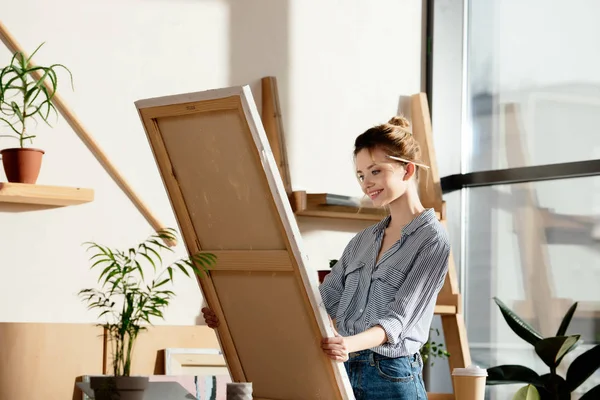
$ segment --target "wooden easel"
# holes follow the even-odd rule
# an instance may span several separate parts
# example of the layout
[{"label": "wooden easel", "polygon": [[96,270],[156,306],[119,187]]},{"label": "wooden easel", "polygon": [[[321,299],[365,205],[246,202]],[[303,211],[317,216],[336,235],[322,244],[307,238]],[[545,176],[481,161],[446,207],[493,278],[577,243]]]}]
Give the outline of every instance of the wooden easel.
[{"label": "wooden easel", "polygon": [[[379,220],[383,215],[373,210],[363,210],[359,213],[351,207],[335,205],[327,205],[327,194],[307,194],[302,191],[292,193],[287,168],[287,161],[282,140],[283,136],[280,111],[276,88],[276,77],[264,77],[262,81],[262,121],[282,176],[296,215],[308,216],[370,220]],[[434,208],[442,223],[446,226],[446,209],[442,195],[441,184],[433,142],[431,122],[426,94],[418,93],[411,97],[413,133],[421,147],[423,160],[430,168],[428,173],[422,175],[419,181],[419,190],[423,205],[428,208]],[[448,273],[437,300],[435,314],[441,316],[446,345],[450,354],[449,361],[450,370],[468,366],[471,362],[455,265],[451,253]],[[454,394],[428,393],[429,400],[454,400]]]},{"label": "wooden easel", "polygon": [[[451,372],[455,368],[463,368],[471,364],[471,360],[463,314],[461,298],[453,255],[451,252],[449,260],[449,269],[443,287],[438,295],[436,313],[441,317],[446,346],[450,355],[448,359]],[[411,96],[413,134],[421,146],[422,154],[422,161],[431,167],[428,174],[422,174],[419,180],[420,197],[424,207],[433,208],[439,213],[441,223],[447,226],[445,202],[442,197],[441,183],[434,146],[431,121],[426,93],[418,93]],[[428,394],[429,400],[447,400],[454,399],[454,394],[441,394],[432,393]]]}]

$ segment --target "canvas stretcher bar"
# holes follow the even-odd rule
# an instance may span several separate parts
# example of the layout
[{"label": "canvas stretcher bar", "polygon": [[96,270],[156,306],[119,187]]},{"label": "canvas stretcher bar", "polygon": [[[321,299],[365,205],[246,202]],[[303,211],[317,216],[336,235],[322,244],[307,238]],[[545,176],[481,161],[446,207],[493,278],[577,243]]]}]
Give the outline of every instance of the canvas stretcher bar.
[{"label": "canvas stretcher bar", "polygon": [[198,281],[206,300],[221,322],[217,333],[232,379],[239,382],[252,382],[255,399],[352,399],[353,395],[343,364],[334,362],[327,358],[320,348],[320,338],[333,335],[326,311],[321,301],[316,274],[308,274],[306,253],[302,249],[299,230],[249,87],[243,86],[136,101],[136,106],[181,230],[188,252],[192,254],[200,251],[213,252],[219,259],[208,275],[200,277]]}]

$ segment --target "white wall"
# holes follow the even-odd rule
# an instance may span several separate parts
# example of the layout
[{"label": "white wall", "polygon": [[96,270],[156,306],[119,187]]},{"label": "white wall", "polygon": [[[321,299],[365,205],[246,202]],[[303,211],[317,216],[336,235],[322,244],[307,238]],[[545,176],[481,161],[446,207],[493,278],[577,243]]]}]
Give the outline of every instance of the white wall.
[{"label": "white wall", "polygon": [[[261,76],[278,76],[292,181],[295,190],[324,191],[350,195],[359,193],[350,165],[353,137],[375,124],[386,120],[397,111],[399,97],[420,90],[421,0],[365,2],[353,1],[182,1],[139,1],[129,0],[97,2],[24,0],[3,8],[2,22],[28,53],[44,40],[46,44],[35,58],[37,64],[63,63],[73,71],[76,89],[72,93],[62,78],[61,95],[150,208],[168,226],[177,226],[133,104],[137,99],[250,83],[255,90]],[[76,291],[94,284],[96,274],[91,274],[82,242],[93,241],[116,247],[129,247],[153,232],[150,227],[66,123],[60,117],[53,130],[40,125],[37,146],[47,150],[38,184],[90,187],[95,190],[95,202],[79,206],[35,211],[21,206],[0,205],[0,291],[4,306],[0,308],[0,321],[87,322],[97,321],[76,296]],[[303,219],[299,222],[314,269],[326,266],[329,258],[338,257],[346,242],[365,223]],[[193,280],[177,279],[178,296],[167,313],[166,324],[195,324],[202,298]],[[0,65],[8,62],[11,54],[4,48],[0,48]],[[14,146],[12,142],[0,139],[0,148]],[[180,245],[176,255],[185,255]]]}]

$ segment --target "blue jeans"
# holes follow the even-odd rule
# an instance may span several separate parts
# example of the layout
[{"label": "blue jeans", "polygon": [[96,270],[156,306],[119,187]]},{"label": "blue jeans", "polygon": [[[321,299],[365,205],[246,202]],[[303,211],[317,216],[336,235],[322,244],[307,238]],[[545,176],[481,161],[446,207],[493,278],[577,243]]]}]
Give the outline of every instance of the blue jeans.
[{"label": "blue jeans", "polygon": [[350,353],[349,358],[345,365],[356,400],[370,400],[375,399],[396,400],[426,400],[427,396],[422,377],[422,360],[419,353],[409,356],[394,358],[389,358],[369,350],[364,350],[359,352]]}]

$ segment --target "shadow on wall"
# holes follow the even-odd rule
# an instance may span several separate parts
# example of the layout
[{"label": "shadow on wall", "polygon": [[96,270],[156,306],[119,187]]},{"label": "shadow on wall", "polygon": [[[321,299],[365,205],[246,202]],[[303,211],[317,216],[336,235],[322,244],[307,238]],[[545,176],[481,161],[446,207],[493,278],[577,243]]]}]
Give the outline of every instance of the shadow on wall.
[{"label": "shadow on wall", "polygon": [[[258,110],[262,110],[261,78],[268,76],[276,76],[279,98],[283,116],[284,132],[290,132],[285,127],[289,126],[288,122],[289,82],[289,0],[272,1],[268,0],[246,0],[242,1],[228,0],[230,10],[229,15],[229,86],[250,85]],[[204,319],[200,311],[196,318],[196,324],[204,324]]]},{"label": "shadow on wall", "polygon": [[5,212],[15,213],[20,212],[29,212],[50,210],[56,208],[60,208],[60,206],[40,205],[27,204],[13,203],[0,203],[0,213]]},{"label": "shadow on wall", "polygon": [[283,0],[274,1],[268,0],[261,0],[241,1],[229,0],[230,10],[230,53],[229,58],[230,62],[229,81],[231,86],[237,85],[250,84],[259,110],[261,102],[260,89],[260,79],[266,76],[273,76],[277,77],[279,94],[283,115],[283,124],[287,125],[287,109],[290,88],[289,81],[289,0]]}]

